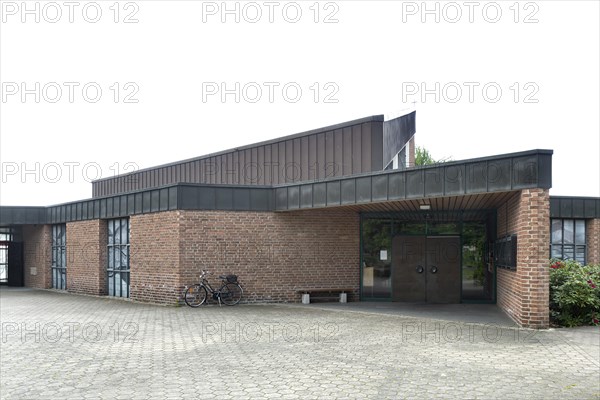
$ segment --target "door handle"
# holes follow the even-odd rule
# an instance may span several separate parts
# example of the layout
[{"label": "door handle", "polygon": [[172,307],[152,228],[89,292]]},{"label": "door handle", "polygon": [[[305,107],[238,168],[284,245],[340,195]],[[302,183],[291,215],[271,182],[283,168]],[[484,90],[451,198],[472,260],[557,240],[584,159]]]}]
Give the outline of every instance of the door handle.
[{"label": "door handle", "polygon": [[424,272],[424,270],[423,266],[419,265],[416,268],[416,272],[420,274]]},{"label": "door handle", "polygon": [[431,266],[430,271],[433,274],[437,273],[438,269],[436,266]]}]

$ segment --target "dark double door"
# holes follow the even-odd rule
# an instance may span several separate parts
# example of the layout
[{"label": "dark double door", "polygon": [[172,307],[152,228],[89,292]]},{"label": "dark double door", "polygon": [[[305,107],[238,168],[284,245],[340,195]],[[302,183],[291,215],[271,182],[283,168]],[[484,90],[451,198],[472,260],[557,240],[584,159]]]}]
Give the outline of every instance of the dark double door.
[{"label": "dark double door", "polygon": [[460,303],[461,278],[460,273],[461,256],[460,238],[456,236],[394,236],[392,243],[392,275],[393,301],[406,302],[455,303]]}]

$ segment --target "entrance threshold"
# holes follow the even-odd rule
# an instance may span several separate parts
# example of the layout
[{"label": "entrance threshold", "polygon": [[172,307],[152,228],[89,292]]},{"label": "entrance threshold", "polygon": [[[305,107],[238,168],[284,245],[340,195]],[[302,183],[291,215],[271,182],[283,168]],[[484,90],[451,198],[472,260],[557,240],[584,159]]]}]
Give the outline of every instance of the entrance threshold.
[{"label": "entrance threshold", "polygon": [[495,304],[444,304],[422,303],[359,301],[361,302],[337,303],[313,303],[306,306],[331,310],[347,311],[371,313],[394,315],[408,317],[457,322],[464,323],[487,324],[491,324],[502,327],[518,327],[518,325],[509,317]]}]

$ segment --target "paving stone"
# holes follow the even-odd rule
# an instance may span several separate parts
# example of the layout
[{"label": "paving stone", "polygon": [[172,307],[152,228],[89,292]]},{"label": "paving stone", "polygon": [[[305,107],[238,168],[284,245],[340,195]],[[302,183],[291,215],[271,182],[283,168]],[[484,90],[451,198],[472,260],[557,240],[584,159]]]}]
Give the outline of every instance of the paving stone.
[{"label": "paving stone", "polygon": [[[563,330],[532,331],[470,323],[436,321],[414,317],[364,312],[358,313],[292,305],[244,305],[232,307],[175,308],[136,303],[115,299],[73,295],[54,291],[13,291],[2,288],[0,292],[0,320],[2,327],[0,346],[0,399],[72,398],[98,399],[265,398],[315,399],[326,398],[430,398],[583,399],[600,397],[600,361],[589,348],[595,343],[577,343],[576,337]],[[424,327],[424,333],[406,334],[407,328]],[[56,325],[63,328],[63,335],[56,341]],[[461,338],[450,334],[463,331]],[[259,329],[261,334],[249,335]]]}]

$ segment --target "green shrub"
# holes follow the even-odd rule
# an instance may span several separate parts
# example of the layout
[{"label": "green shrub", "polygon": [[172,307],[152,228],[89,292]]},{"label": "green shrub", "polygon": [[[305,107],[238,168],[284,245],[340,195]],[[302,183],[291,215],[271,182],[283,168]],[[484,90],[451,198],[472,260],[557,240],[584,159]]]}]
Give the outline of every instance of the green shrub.
[{"label": "green shrub", "polygon": [[589,265],[583,266],[574,261],[551,260],[550,265],[550,315],[553,322],[563,326],[600,325],[600,265]]}]

